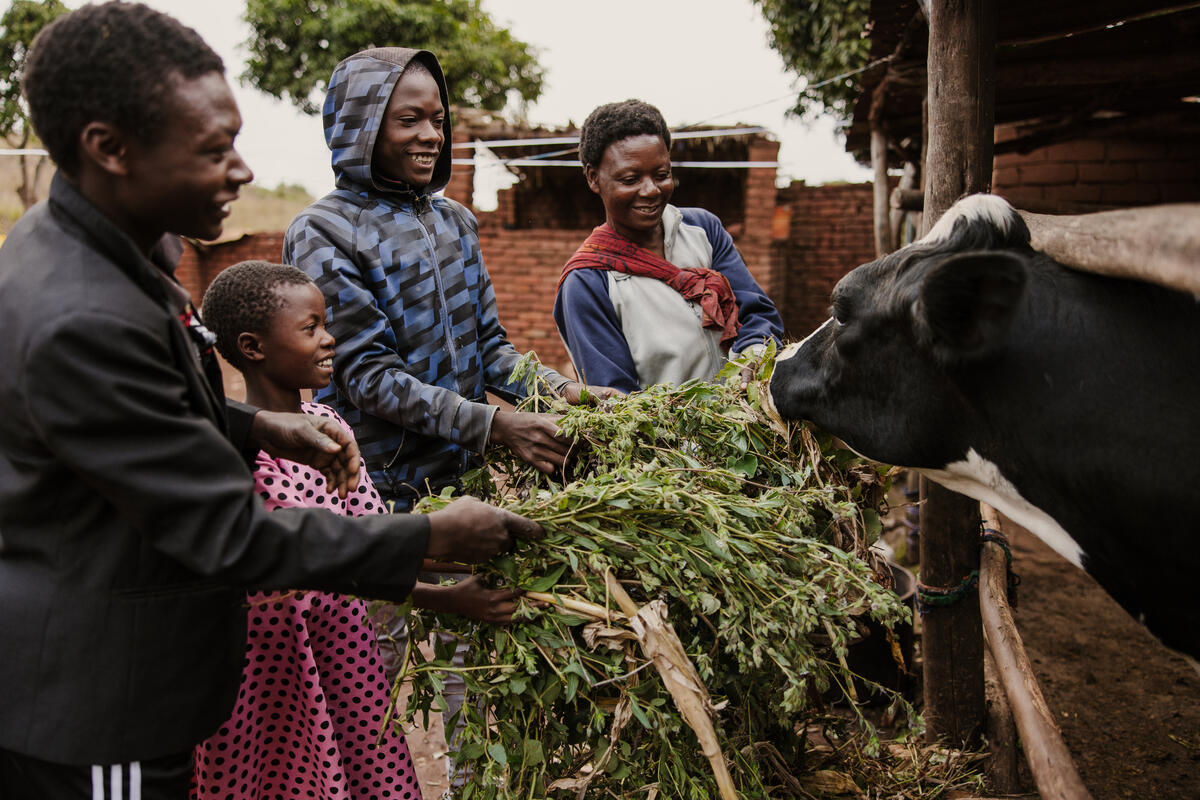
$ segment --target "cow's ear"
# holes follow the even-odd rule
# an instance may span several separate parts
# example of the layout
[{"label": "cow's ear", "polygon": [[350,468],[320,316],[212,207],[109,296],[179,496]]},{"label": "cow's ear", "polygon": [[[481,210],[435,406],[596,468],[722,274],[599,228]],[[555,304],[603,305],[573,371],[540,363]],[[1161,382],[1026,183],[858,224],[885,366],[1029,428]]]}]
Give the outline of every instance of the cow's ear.
[{"label": "cow's ear", "polygon": [[964,362],[985,356],[1003,339],[1023,293],[1026,277],[1025,261],[1020,257],[1009,252],[963,252],[948,256],[932,266],[922,280],[914,307],[914,323],[918,339],[942,363]]}]

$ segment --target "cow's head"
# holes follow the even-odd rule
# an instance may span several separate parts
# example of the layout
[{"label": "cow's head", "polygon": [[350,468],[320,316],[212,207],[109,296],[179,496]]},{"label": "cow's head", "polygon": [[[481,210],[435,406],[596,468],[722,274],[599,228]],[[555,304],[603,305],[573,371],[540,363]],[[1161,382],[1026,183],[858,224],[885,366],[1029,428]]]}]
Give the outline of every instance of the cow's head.
[{"label": "cow's head", "polygon": [[1026,265],[1032,254],[1027,227],[1006,201],[989,195],[974,195],[957,202],[922,240],[852,271],[838,283],[832,295],[832,317],[806,339],[782,351],[769,387],[777,409],[784,417],[809,420],[868,457],[897,465],[937,468],[962,457],[969,445],[970,418],[979,414],[965,388],[974,373],[983,382],[988,361],[1002,349],[1025,287]]}]

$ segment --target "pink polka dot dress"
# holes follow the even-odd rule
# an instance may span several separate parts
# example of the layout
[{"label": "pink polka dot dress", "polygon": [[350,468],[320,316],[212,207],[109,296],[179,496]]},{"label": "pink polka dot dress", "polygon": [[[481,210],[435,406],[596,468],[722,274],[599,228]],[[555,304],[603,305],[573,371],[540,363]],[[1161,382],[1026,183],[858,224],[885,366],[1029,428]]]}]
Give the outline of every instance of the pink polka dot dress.
[{"label": "pink polka dot dress", "polygon": [[[390,692],[365,604],[357,598],[320,592],[250,593],[246,658],[239,696],[231,718],[197,749],[193,800],[269,800],[297,798],[324,800],[422,800],[415,770],[404,737],[390,727],[380,744],[376,746]],[[323,476],[307,466],[258,454],[255,485],[269,510],[282,507],[322,507],[353,516],[387,511],[363,469],[357,490],[344,500],[326,493]],[[333,409],[317,403],[303,403],[305,413],[330,417],[349,430]]]}]

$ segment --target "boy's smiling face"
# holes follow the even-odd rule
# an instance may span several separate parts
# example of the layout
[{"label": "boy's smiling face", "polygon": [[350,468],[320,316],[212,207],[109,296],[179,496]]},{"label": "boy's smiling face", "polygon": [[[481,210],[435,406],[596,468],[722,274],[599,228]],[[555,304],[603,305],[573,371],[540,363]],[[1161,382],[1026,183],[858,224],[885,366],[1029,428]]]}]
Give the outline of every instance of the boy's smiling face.
[{"label": "boy's smiling face", "polygon": [[407,69],[400,76],[387,103],[373,152],[373,168],[389,179],[403,182],[414,188],[423,188],[431,182],[436,164],[444,142],[443,123],[446,115],[437,81],[426,69]]},{"label": "boy's smiling face", "polygon": [[156,240],[164,231],[202,239],[218,238],[240,187],[253,179],[252,173],[233,145],[241,127],[241,117],[223,74],[214,71],[191,79],[176,75],[167,78],[165,123],[148,144],[127,136],[124,146],[124,178],[116,189],[120,192],[118,210],[126,219],[116,221],[137,240]]}]

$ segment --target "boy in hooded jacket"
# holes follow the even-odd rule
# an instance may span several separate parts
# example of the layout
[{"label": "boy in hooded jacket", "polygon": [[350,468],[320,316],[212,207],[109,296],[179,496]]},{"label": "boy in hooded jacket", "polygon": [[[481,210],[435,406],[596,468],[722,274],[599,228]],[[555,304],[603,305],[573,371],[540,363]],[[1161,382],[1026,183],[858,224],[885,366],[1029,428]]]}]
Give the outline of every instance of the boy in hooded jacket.
[{"label": "boy in hooded jacket", "polygon": [[[475,217],[463,205],[437,193],[448,184],[451,168],[451,125],[446,84],[438,60],[428,52],[392,47],[364,50],[342,61],[333,71],[322,113],[337,188],[299,214],[286,232],[283,259],[310,274],[325,296],[330,317],[329,330],[341,344],[334,359],[334,382],[314,399],[333,406],[354,429],[374,485],[401,510],[420,497],[455,482],[489,444],[504,444],[548,474],[560,466],[570,444],[558,435],[553,415],[502,411],[486,402],[487,390],[511,401],[523,397],[523,389],[506,380],[519,357],[498,319],[495,295],[480,250]],[[578,401],[581,385],[543,366],[543,378],[570,401]]]},{"label": "boy in hooded jacket", "polygon": [[[558,434],[554,415],[503,411],[487,403],[486,390],[515,402],[525,391],[507,380],[519,357],[499,322],[495,294],[481,256],[475,217],[462,205],[438,193],[450,180],[452,135],[447,86],[436,56],[426,51],[389,47],[368,49],[343,60],[332,73],[323,108],[324,133],[331,152],[337,188],[296,216],[286,234],[283,259],[309,273],[323,293],[329,314],[328,329],[340,344],[333,359],[334,381],[314,399],[332,406],[353,428],[374,485],[396,510],[408,509],[419,497],[456,483],[489,444],[504,444],[546,474],[560,468],[570,443]],[[579,402],[583,386],[543,366],[545,382],[571,402]],[[395,618],[381,632],[386,655],[405,632]],[[451,717],[462,703],[461,679],[445,689]],[[425,574],[421,578],[433,582],[444,576]],[[606,397],[612,390],[590,389]]]}]

